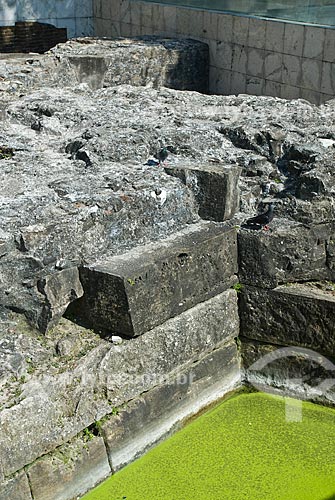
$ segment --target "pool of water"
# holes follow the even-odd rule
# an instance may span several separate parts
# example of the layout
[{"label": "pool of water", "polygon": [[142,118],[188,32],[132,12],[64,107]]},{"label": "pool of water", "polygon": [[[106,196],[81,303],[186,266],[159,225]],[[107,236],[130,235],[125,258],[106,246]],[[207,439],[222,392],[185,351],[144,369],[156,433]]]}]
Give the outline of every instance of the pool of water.
[{"label": "pool of water", "polygon": [[227,12],[235,14],[243,14],[252,16],[269,18],[322,25],[329,26],[335,26],[335,0],[283,0],[279,1],[269,0],[175,0],[159,0],[159,3],[164,3],[182,6],[187,6]]},{"label": "pool of water", "polygon": [[[259,393],[236,395],[193,421],[183,429],[136,461],[117,473],[84,497],[85,500],[271,500],[335,500],[335,410]],[[295,419],[287,418],[294,413]]]}]

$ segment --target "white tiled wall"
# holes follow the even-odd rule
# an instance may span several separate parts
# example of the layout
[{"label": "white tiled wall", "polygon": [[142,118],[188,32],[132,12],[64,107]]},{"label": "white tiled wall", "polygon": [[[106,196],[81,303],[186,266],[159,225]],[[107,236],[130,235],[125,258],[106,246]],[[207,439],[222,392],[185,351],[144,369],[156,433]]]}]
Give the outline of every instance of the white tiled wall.
[{"label": "white tiled wall", "polygon": [[52,24],[60,28],[67,28],[69,38],[76,36],[88,36],[94,34],[93,23],[93,9],[92,0],[1,0],[0,5],[0,25],[12,25],[17,21],[38,21]]},{"label": "white tiled wall", "polygon": [[153,3],[137,0],[93,0],[95,17],[95,31],[98,36],[135,36],[145,34],[154,34],[168,36],[190,37],[208,42],[210,54],[210,84],[212,92],[226,94],[244,92],[269,95],[286,98],[304,98],[316,103],[322,102],[335,96],[335,29],[278,21],[249,18],[204,10]]}]

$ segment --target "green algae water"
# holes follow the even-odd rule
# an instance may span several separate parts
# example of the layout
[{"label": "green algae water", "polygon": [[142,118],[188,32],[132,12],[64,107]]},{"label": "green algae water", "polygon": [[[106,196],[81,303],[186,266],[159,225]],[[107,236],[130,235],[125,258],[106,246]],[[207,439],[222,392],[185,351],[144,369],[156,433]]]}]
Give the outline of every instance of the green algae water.
[{"label": "green algae water", "polygon": [[335,500],[335,410],[308,403],[302,403],[301,422],[285,421],[285,399],[260,393],[236,395],[198,418],[176,434],[107,480],[82,498],[86,500]]}]

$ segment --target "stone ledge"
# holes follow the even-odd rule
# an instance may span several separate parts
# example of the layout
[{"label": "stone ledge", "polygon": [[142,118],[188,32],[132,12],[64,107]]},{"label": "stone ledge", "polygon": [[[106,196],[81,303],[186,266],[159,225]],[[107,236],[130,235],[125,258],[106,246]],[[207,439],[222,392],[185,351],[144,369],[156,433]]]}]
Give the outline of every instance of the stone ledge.
[{"label": "stone ledge", "polygon": [[289,286],[280,286],[272,290],[267,290],[249,286],[244,286],[240,295],[240,307],[241,331],[243,336],[249,338],[279,345],[292,345],[304,347],[318,351],[330,356],[335,356],[335,296],[334,291],[326,292],[307,284],[293,284]]},{"label": "stone ledge", "polygon": [[83,298],[73,303],[69,310],[69,314],[83,319],[92,328],[101,328],[131,337],[140,335],[195,305],[216,295],[231,286],[235,279],[234,275],[237,271],[237,258],[236,229],[212,223],[198,223],[174,234],[170,237],[157,243],[136,248],[124,254],[104,260],[81,270],[81,279],[84,290]]}]

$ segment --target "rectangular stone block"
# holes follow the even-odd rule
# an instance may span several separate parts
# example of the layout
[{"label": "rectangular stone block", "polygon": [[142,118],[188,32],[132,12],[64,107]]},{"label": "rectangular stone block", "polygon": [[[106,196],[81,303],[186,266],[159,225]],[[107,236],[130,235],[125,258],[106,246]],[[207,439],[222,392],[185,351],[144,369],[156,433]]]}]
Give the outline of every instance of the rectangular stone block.
[{"label": "rectangular stone block", "polygon": [[247,83],[246,90],[248,94],[257,95],[263,95],[264,91],[265,80],[261,78],[249,76],[247,76],[247,80],[246,81]]},{"label": "rectangular stone block", "polygon": [[248,50],[247,73],[249,75],[258,77],[262,77],[264,73],[264,67],[265,51],[260,49],[250,49]]},{"label": "rectangular stone block", "polygon": [[335,62],[335,30],[333,29],[326,29],[325,38],[324,51],[323,60],[326,61],[331,62]]},{"label": "rectangular stone block", "polygon": [[325,29],[311,26],[305,26],[305,37],[303,51],[303,57],[308,58],[314,58],[322,60],[325,38]]},{"label": "rectangular stone block", "polygon": [[282,82],[283,59],[283,55],[279,53],[273,52],[266,52],[264,60],[264,75],[265,79],[278,82]]},{"label": "rectangular stone block", "polygon": [[305,27],[302,25],[290,23],[285,23],[284,42],[284,53],[297,56],[302,56],[303,51],[304,37],[304,33]]},{"label": "rectangular stone block", "polygon": [[202,219],[207,220],[212,220],[219,222],[232,218],[239,209],[239,200],[240,200],[238,183],[241,171],[240,167],[221,166],[213,164],[213,165],[198,166],[194,165],[184,165],[181,167],[166,167],[165,172],[172,176],[180,178],[184,184],[194,191],[195,197],[199,206],[199,214]]},{"label": "rectangular stone block", "polygon": [[[118,407],[148,391],[185,367],[190,366],[205,355],[236,338],[239,333],[239,322],[236,290],[229,289],[205,302],[200,303],[141,336],[130,340],[125,340],[118,344],[101,341],[97,346],[77,359],[70,358],[67,364],[61,365],[60,371],[40,371],[22,386],[23,393],[18,403],[0,411],[1,430],[0,441],[0,467],[6,477],[72,439],[86,427],[110,413],[112,406]],[[82,329],[67,322],[70,336],[80,336]],[[58,365],[59,356],[55,355],[54,359]],[[51,359],[47,367],[54,363]]]},{"label": "rectangular stone block", "polygon": [[247,338],[280,345],[300,346],[314,350],[333,357],[335,353],[335,283],[332,287],[325,283],[323,289],[308,283],[302,284],[282,285],[272,290],[267,290],[250,286],[244,286],[240,298],[241,335]]},{"label": "rectangular stone block", "polygon": [[248,46],[260,49],[265,49],[265,44],[266,26],[267,22],[262,19],[253,18],[249,18],[249,23]]},{"label": "rectangular stone block", "polygon": [[282,79],[283,83],[293,86],[300,86],[301,80],[301,58],[292,55],[288,55],[284,54],[283,56],[283,60]]},{"label": "rectangular stone block", "polygon": [[183,419],[199,412],[202,408],[215,401],[234,388],[240,386],[240,367],[239,354],[234,341],[215,350],[190,367],[185,368],[172,378],[132,401],[116,415],[112,416],[102,425],[102,431],[107,447],[110,462],[114,472],[141,455],[158,442],[176,430]]},{"label": "rectangular stone block", "polygon": [[234,94],[241,94],[246,93],[246,75],[233,70],[231,78],[231,93]]},{"label": "rectangular stone block", "polygon": [[231,43],[232,42],[233,26],[233,22],[234,16],[220,13],[217,13],[218,19],[218,25],[217,40],[219,41]]},{"label": "rectangular stone block", "polygon": [[335,63],[323,62],[322,65],[321,91],[322,92],[326,94],[335,95]]},{"label": "rectangular stone block", "polygon": [[27,476],[25,472],[21,472],[16,475],[0,484],[0,500],[30,500],[32,499],[30,490]]},{"label": "rectangular stone block", "polygon": [[[335,386],[330,386],[333,375],[331,362],[317,353],[304,351],[297,348],[284,347],[252,340],[241,338],[242,371],[244,382],[264,392],[280,394],[285,397],[291,397],[310,400],[318,403],[335,406]],[[326,380],[330,380],[330,385],[325,389],[321,386]]]},{"label": "rectangular stone block", "polygon": [[90,435],[86,438],[77,438],[70,443],[64,445],[58,448],[52,453],[41,458],[31,465],[28,469],[28,475],[34,500],[70,500],[82,495],[104,479],[111,473],[105,446],[102,438]]},{"label": "rectangular stone block", "polygon": [[266,21],[266,30],[265,45],[265,49],[276,52],[281,53],[283,52],[284,40],[284,33],[285,23],[278,21]]},{"label": "rectangular stone block", "polygon": [[321,224],[311,228],[294,224],[275,227],[270,234],[263,231],[249,231],[243,230],[238,233],[239,264],[239,278],[242,283],[264,287],[274,287],[281,283],[304,280],[332,279],[334,273],[328,265],[327,242],[331,239],[333,232],[332,224]]},{"label": "rectangular stone block", "polygon": [[156,326],[188,309],[196,304],[216,295],[229,287],[232,282],[232,276],[237,272],[236,229],[212,223],[201,223],[192,225],[168,238],[157,243],[135,248],[127,253],[104,260],[81,270],[81,278],[84,289],[84,299],[77,302],[78,315],[84,314],[92,326],[116,332],[130,337],[140,335]]},{"label": "rectangular stone block", "polygon": [[231,70],[233,61],[233,46],[231,43],[227,42],[218,42],[216,47],[216,51],[214,63],[216,67],[228,70]]},{"label": "rectangular stone block", "polygon": [[249,17],[235,16],[233,16],[233,21],[232,40],[235,44],[246,45],[247,45],[249,29]]},{"label": "rectangular stone block", "polygon": [[232,46],[232,69],[234,72],[238,72],[244,74],[246,73],[247,69],[247,64],[248,54],[246,46],[235,44],[233,45]]},{"label": "rectangular stone block", "polygon": [[302,59],[301,70],[301,86],[306,89],[314,90],[315,91],[320,92],[321,80],[321,70],[322,62],[317,60],[309,59]]}]

